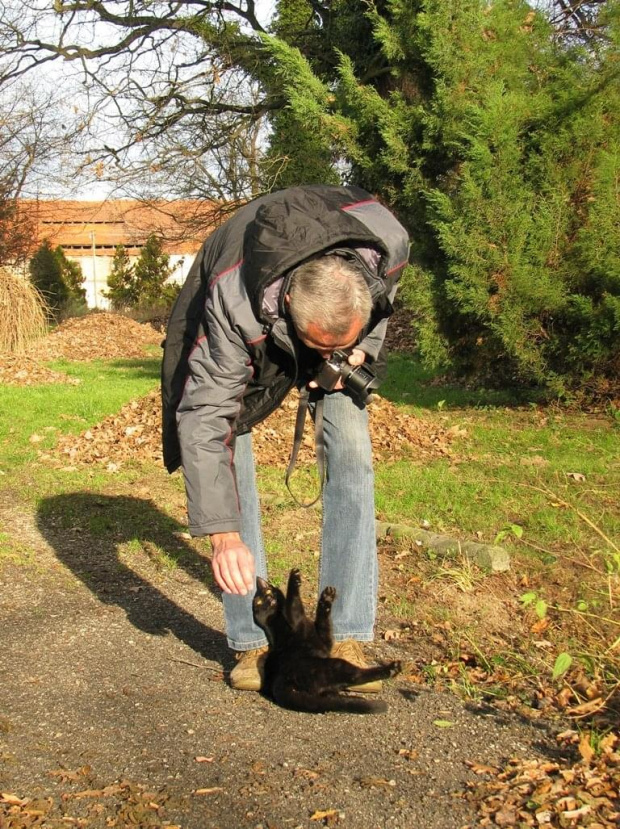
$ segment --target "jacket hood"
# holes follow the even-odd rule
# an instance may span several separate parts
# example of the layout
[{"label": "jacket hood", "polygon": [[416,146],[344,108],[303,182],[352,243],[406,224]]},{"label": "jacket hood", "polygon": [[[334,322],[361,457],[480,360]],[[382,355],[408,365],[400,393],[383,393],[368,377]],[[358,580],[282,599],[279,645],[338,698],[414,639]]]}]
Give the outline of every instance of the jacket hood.
[{"label": "jacket hood", "polygon": [[263,297],[266,287],[303,262],[323,254],[336,247],[372,246],[380,250],[383,259],[388,256],[385,244],[361,222],[343,208],[370,198],[369,194],[358,188],[340,188],[316,186],[294,188],[284,191],[282,199],[266,201],[258,210],[246,229],[244,240],[244,255],[242,277],[256,317],[264,322]]}]

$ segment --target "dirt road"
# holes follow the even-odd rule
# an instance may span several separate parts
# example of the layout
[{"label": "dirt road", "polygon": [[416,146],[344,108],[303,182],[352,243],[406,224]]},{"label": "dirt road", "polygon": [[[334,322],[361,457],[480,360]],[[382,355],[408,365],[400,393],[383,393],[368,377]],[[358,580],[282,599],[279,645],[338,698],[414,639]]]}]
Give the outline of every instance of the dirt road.
[{"label": "dirt road", "polygon": [[[224,679],[232,664],[223,638],[220,602],[205,584],[205,562],[189,554],[175,570],[161,570],[140,550],[132,561],[120,560],[113,543],[55,521],[53,508],[39,517],[17,512],[6,499],[0,513],[38,554],[30,565],[6,565],[0,573],[1,687],[0,718],[0,826],[89,827],[178,826],[184,829],[313,827],[326,825],[357,829],[385,827],[445,829],[479,825],[475,805],[464,797],[468,781],[477,779],[470,766],[500,766],[513,756],[539,756],[555,744],[543,727],[396,679],[384,688],[390,712],[375,717],[335,714],[315,716],[282,711],[257,694],[231,691]],[[374,654],[408,656],[399,643],[380,644]]]}]

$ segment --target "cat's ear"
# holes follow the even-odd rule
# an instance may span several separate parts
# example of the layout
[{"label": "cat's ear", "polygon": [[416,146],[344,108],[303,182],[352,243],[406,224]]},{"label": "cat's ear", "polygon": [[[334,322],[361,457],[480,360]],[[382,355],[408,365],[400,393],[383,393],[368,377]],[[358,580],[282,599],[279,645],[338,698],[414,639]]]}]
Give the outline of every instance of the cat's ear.
[{"label": "cat's ear", "polygon": [[256,588],[258,592],[263,592],[267,590],[270,586],[268,582],[260,577],[256,577]]}]

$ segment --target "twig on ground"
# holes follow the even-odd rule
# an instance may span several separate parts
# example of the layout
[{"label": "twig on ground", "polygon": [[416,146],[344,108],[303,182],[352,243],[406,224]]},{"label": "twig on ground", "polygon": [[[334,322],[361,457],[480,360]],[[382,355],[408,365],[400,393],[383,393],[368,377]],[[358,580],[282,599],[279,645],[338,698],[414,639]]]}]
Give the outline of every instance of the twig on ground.
[{"label": "twig on ground", "polygon": [[572,608],[563,608],[554,604],[553,609],[559,612],[575,614],[581,617],[588,617],[597,619],[611,624],[617,627],[620,627],[620,622],[603,616]]},{"label": "twig on ground", "polygon": [[520,483],[519,485],[541,492],[553,498],[557,504],[568,508],[574,510],[577,515],[586,523],[616,552],[620,553],[620,548],[586,515],[580,510],[572,504],[559,496],[546,486],[539,487],[524,483]]},{"label": "twig on ground", "polygon": [[570,557],[558,552],[546,549],[521,538],[519,541],[523,544],[538,551],[561,559],[570,563],[590,569],[601,575],[605,575],[605,572],[598,568],[588,561],[583,561],[576,559]]},{"label": "twig on ground", "polygon": [[170,657],[170,661],[176,662],[181,664],[185,664],[199,669],[210,671],[218,673],[223,673],[224,671],[222,667],[217,667],[206,665],[197,664],[190,661],[174,657]]}]

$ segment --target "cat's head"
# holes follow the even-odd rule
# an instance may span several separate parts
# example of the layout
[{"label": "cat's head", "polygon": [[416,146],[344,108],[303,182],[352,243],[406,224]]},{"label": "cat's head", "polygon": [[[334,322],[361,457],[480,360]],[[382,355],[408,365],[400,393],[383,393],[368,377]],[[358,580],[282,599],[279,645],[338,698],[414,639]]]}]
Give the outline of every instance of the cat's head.
[{"label": "cat's head", "polygon": [[253,599],[252,606],[253,614],[255,622],[264,629],[278,612],[282,611],[284,604],[285,598],[282,592],[276,587],[260,577],[256,578],[256,592]]}]

